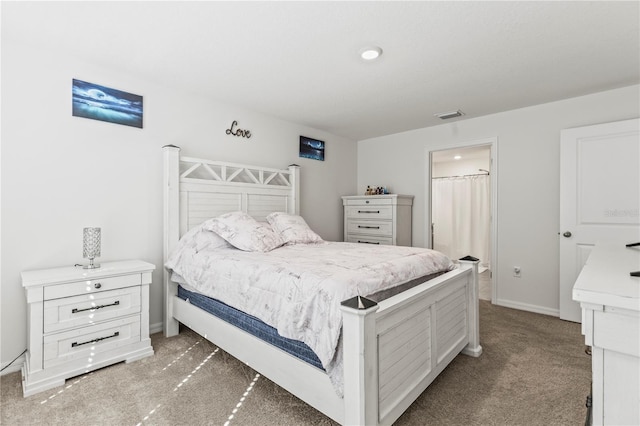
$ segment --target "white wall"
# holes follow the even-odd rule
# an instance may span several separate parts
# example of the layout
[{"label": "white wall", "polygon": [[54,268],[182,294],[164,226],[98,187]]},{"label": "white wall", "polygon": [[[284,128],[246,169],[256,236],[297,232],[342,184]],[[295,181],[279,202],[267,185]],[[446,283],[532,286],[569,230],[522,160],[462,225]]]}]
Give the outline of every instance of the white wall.
[{"label": "white wall", "polygon": [[[340,196],[354,194],[356,178],[356,143],[324,132],[220,103],[196,93],[188,93],[155,84],[149,79],[119,73],[116,69],[83,62],[79,59],[26,47],[2,38],[2,71],[1,244],[1,358],[3,367],[26,348],[26,302],[20,279],[20,271],[82,263],[82,227],[102,226],[102,255],[99,262],[132,258],[143,259],[156,265],[151,292],[150,322],[157,327],[162,321],[162,180],[162,146],[168,144],[181,146],[183,155],[280,168],[295,163],[301,165],[301,211],[312,228],[327,240],[342,240],[342,208]],[[71,115],[71,84],[73,77],[144,96],[144,128],[140,129],[76,117]],[[326,141],[326,160],[322,162],[297,157],[300,134]],[[234,119],[253,134],[250,139],[235,138],[224,133]]]},{"label": "white wall", "polygon": [[[398,193],[416,195],[413,210],[413,245],[425,246],[425,201],[429,195],[425,183],[426,153],[429,149],[492,137],[498,137],[498,218],[497,287],[496,303],[558,316],[559,302],[559,251],[558,247],[559,215],[559,184],[560,168],[559,153],[560,133],[562,129],[634,118],[640,116],[638,85],[580,97],[407,132],[365,140],[358,142],[358,192],[362,193],[369,182],[385,182]],[[511,269],[516,265],[522,267],[522,278],[514,278]]]},{"label": "white wall", "polygon": [[474,158],[466,160],[462,159],[457,161],[449,161],[433,162],[432,167],[432,177],[436,178],[441,177],[460,176],[478,174],[484,174],[484,172],[479,171],[479,169],[490,170],[490,151],[488,147],[484,158]]}]

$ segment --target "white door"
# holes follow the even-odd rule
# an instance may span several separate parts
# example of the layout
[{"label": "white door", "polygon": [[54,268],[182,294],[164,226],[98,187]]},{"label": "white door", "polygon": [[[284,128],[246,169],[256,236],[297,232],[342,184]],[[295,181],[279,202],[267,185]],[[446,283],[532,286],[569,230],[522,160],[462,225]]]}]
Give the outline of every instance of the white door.
[{"label": "white door", "polygon": [[579,304],[572,300],[573,285],[593,246],[598,242],[615,243],[622,245],[640,241],[640,147],[639,118],[623,121],[563,130],[561,134],[560,223],[560,293],[559,297],[560,319],[581,322],[581,310]]}]

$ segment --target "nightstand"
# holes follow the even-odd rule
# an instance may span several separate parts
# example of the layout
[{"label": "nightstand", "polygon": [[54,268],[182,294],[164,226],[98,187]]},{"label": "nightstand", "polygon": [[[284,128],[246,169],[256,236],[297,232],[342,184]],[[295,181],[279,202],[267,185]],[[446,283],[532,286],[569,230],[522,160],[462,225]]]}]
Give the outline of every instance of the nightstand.
[{"label": "nightstand", "polygon": [[155,266],[144,261],[132,260],[106,263],[99,268],[89,269],[75,266],[22,272],[22,284],[26,292],[28,308],[28,342],[26,360],[22,368],[23,393],[25,397],[64,384],[66,379],[121,361],[131,362],[154,354],[149,337],[149,288]]}]

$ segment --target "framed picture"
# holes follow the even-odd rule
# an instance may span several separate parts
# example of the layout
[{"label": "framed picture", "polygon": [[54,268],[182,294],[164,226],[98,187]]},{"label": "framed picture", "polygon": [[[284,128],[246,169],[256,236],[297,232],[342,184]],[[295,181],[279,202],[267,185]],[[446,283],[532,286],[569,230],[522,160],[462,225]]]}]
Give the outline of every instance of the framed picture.
[{"label": "framed picture", "polygon": [[303,136],[300,137],[299,157],[308,158],[316,160],[324,161],[325,149],[325,142],[323,141],[317,140]]},{"label": "framed picture", "polygon": [[75,79],[73,79],[72,92],[72,112],[73,116],[81,117],[124,125],[140,128],[143,128],[143,97],[111,88]]}]

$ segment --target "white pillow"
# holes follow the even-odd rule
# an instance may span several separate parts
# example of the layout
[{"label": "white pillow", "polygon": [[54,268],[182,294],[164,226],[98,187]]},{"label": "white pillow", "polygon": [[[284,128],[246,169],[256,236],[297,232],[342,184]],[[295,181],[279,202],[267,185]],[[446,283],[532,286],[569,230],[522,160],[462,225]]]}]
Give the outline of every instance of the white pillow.
[{"label": "white pillow", "polygon": [[191,244],[197,252],[208,248],[214,249],[219,248],[228,248],[233,247],[224,239],[216,233],[204,228],[206,222],[194,227],[182,236],[179,243],[186,244]]},{"label": "white pillow", "polygon": [[278,233],[285,243],[290,245],[297,244],[318,243],[323,242],[322,238],[312,230],[310,228],[304,219],[298,215],[292,215],[281,212],[275,212],[268,215],[266,219],[271,225],[275,232]]},{"label": "white pillow", "polygon": [[215,218],[211,219],[204,223],[204,228],[216,233],[227,241],[236,248],[246,251],[250,251],[267,252],[283,245],[284,241],[275,233],[268,224],[261,224],[244,212],[238,211],[224,214]]}]

